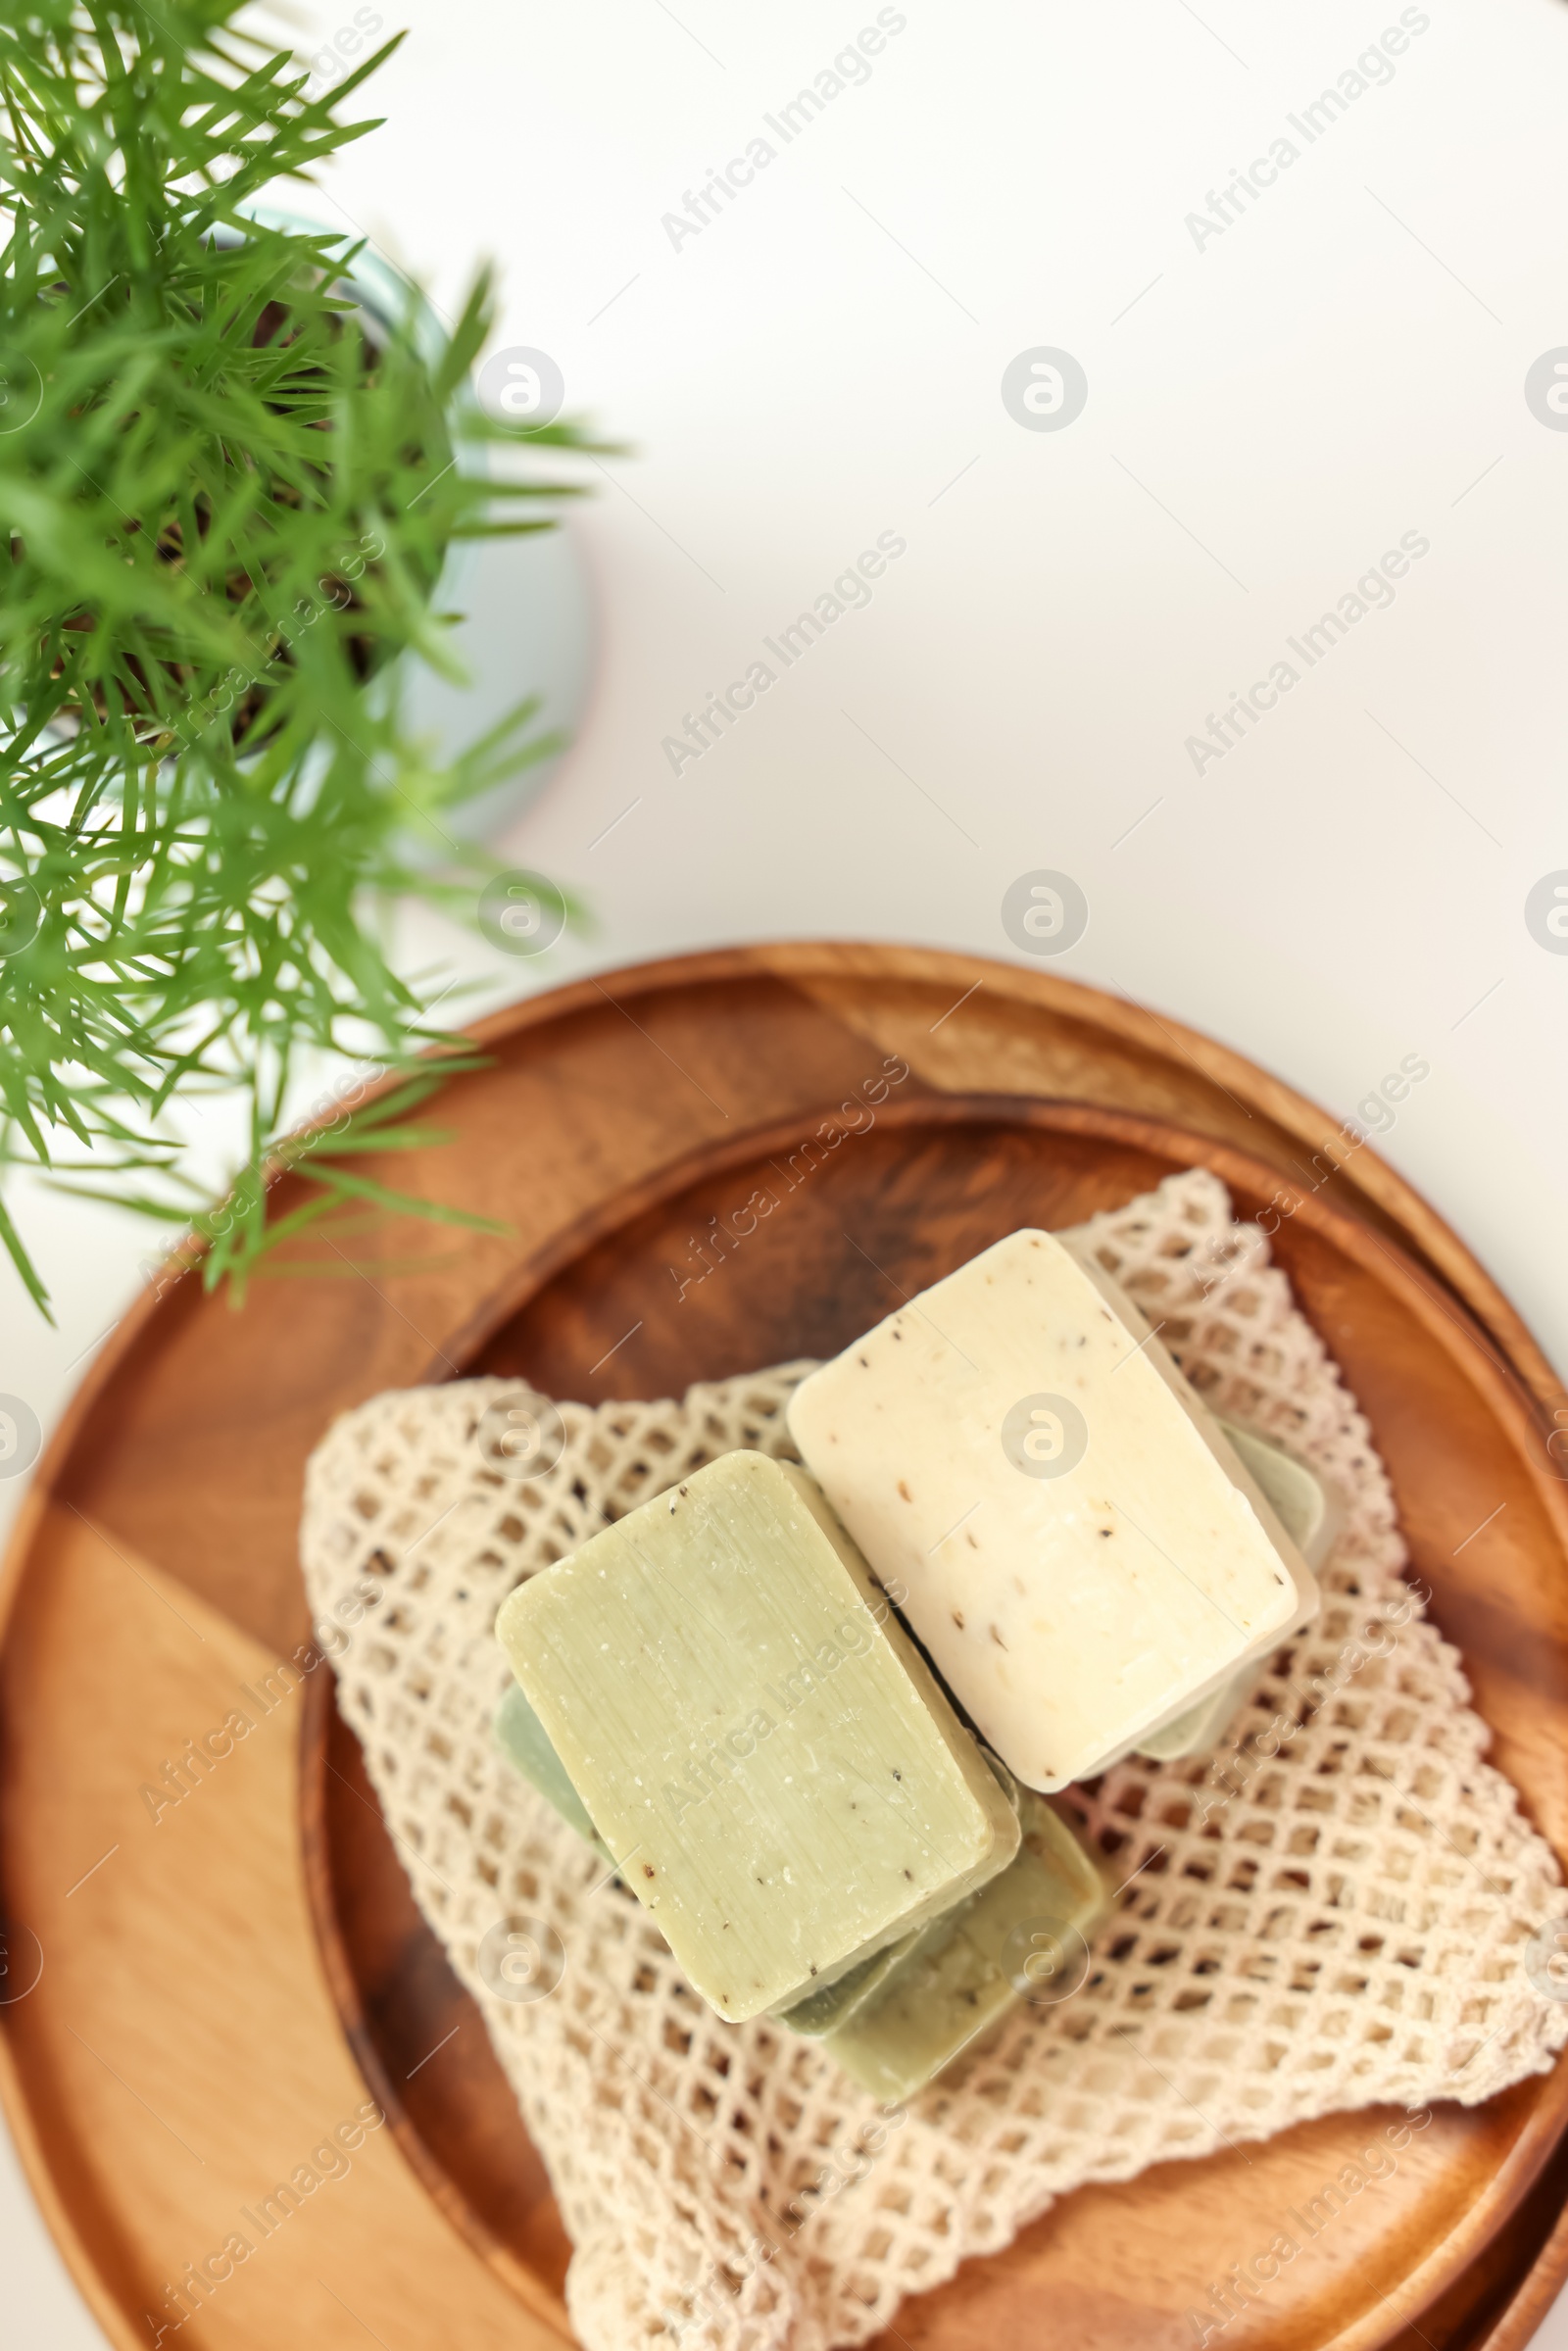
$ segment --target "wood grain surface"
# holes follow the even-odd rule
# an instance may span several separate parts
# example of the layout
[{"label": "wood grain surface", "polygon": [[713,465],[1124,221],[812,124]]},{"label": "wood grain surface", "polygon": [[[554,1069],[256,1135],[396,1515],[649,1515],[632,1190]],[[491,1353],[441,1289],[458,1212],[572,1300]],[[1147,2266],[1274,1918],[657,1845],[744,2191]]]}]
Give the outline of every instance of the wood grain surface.
[{"label": "wood grain surface", "polygon": [[[1199,1163],[1222,1176],[1242,1216],[1256,1216],[1278,1190],[1272,1170],[1246,1153],[1134,1114],[992,1097],[906,1095],[904,1084],[829,1151],[830,1109],[708,1147],[582,1218],[487,1302],[450,1351],[459,1370],[525,1380],[550,1395],[590,1401],[679,1393],[690,1381],[838,1349],[901,1301],[1021,1224],[1071,1224]],[[1531,1644],[1524,1620],[1537,1580],[1560,1578],[1568,1558],[1568,1512],[1541,1449],[1533,1408],[1456,1300],[1444,1302],[1384,1235],[1323,1200],[1295,1193],[1274,1255],[1368,1409],[1440,1626],[1465,1626],[1467,1665],[1484,1708],[1505,1729],[1494,1751],[1549,1836],[1568,1838],[1555,1736],[1568,1704],[1568,1618],[1554,1616],[1549,1643]],[[542,2183],[474,2009],[442,1963],[358,1774],[354,1743],[319,1693],[306,1756],[307,1849],[322,1857],[312,1878],[348,2029],[416,2169],[489,2261],[557,2285]],[[966,2351],[979,2325],[1023,2351],[1117,2351],[1192,2338],[1184,2316],[1248,2249],[1265,2248],[1282,2213],[1368,2144],[1369,2117],[1352,2114],[1199,2165],[1168,2166],[1123,2187],[1071,2197],[1005,2255],[900,2313],[899,2335],[931,2351]],[[1356,2208],[1268,2297],[1269,2341],[1280,2350],[1387,2340],[1401,2297],[1423,2307],[1450,2290],[1549,2158],[1561,2130],[1568,2074],[1470,2113],[1448,2109],[1394,2185]],[[464,2063],[419,2071],[407,2097],[399,2089],[422,2052],[449,2034]],[[737,1210],[762,1190],[780,1203],[749,1233]],[[1442,2341],[1462,2342],[1474,2308],[1461,2297]]]},{"label": "wood grain surface", "polygon": [[[8,1555],[0,1676],[0,1905],[8,1951],[41,1951],[36,1986],[0,2006],[0,2085],[34,2186],[85,2292],[116,2344],[148,2344],[161,2296],[368,2096],[312,1932],[297,1828],[299,1697],[281,1698],[244,1741],[155,1820],[142,1791],[307,1633],[295,1543],[303,1461],[332,1415],[379,1390],[458,1368],[484,1301],[535,1264],[580,1255],[583,1219],[696,1157],[855,1095],[892,1053],[908,1063],[905,1106],[954,1093],[1060,1098],[1176,1122],[1273,1168],[1304,1203],[1283,1230],[1308,1249],[1317,1209],[1348,1209],[1370,1249],[1408,1251],[1397,1311],[1425,1334],[1415,1361],[1379,1391],[1362,1361],[1347,1362],[1396,1470],[1406,1526],[1426,1573],[1472,1498],[1476,1525],[1507,1491],[1483,1576],[1449,1581],[1441,1619],[1474,1657],[1481,1703],[1538,1818],[1560,1844],[1564,1608],[1559,1464],[1549,1447],[1563,1394],[1513,1309],[1427,1206],[1365,1147],[1332,1170],[1337,1122],[1237,1056],[1152,1012],[1042,973],[917,950],[792,944],[649,965],[532,999],[480,1030],[493,1065],[447,1088],[438,1112],[455,1141],[410,1153],[391,1179],[508,1220],[509,1236],[434,1241],[423,1226],[386,1236],[387,1266],[259,1285],[240,1314],[187,1279],[141,1302],[94,1364],[44,1463]],[[366,2139],[346,2177],[324,2179],[205,2302],[198,2322],[209,2343],[424,2346],[558,2343],[561,2245],[541,2195],[520,2278],[474,2249],[466,2198],[445,2207],[388,2127]],[[1426,2133],[1417,2205],[1378,2244],[1408,2279],[1378,2322],[1391,2342],[1442,2271],[1445,2294],[1406,2340],[1512,2351],[1568,2261],[1546,2107],[1560,2096],[1557,2075]],[[1181,2261],[1200,2167],[1168,2167],[1138,2185],[1152,2201],[1134,2238],[1114,2191],[1087,2191],[1041,2226],[1099,2234],[1098,2282],[1057,2307],[1056,2343],[1119,2344],[1127,2297],[1161,2308]],[[904,2312],[902,2336],[959,2345],[1017,2334],[1039,2247],[1031,2241]],[[1311,1309],[1338,1353],[1377,1289],[1362,1258],[1330,1249]],[[1476,1426],[1434,1489],[1414,1447],[1435,1394],[1448,1400],[1468,1381]],[[562,1295],[546,1338],[564,1371],[593,1330]],[[1315,2341],[1373,2341],[1339,2329],[1330,2278]],[[893,1170],[889,1197],[918,1264],[921,1243]],[[1202,2210],[1233,2194],[1222,2171],[1203,2183]],[[1448,2278],[1455,2246],[1475,2255],[1465,2278]]]}]

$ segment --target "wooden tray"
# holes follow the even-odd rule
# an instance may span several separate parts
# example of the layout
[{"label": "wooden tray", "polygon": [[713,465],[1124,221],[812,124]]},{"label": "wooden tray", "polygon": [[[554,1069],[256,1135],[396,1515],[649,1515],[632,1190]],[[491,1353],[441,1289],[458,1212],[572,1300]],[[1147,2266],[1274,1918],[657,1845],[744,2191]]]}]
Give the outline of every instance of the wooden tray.
[{"label": "wooden tray", "polygon": [[[1502,1762],[1559,1850],[1568,1840],[1559,1767],[1568,1669],[1563,1500],[1549,1445],[1562,1395],[1515,1315],[1437,1217],[1365,1149],[1311,1193],[1334,1122],[1226,1051],[1129,1005],[1038,973],[910,950],[800,946],[703,956],[594,981],[522,1005],[482,1030],[496,1063],[444,1096],[455,1148],[413,1154],[398,1178],[514,1221],[514,1240],[466,1242],[419,1272],[263,1287],[238,1316],[183,1283],[122,1324],[66,1420],[16,1534],[0,1670],[0,1893],[12,1947],[35,1936],[45,1964],[35,1990],[0,2010],[0,2083],[34,2184],[82,2285],[115,2342],[146,2344],[166,2284],[222,2243],[376,2085],[394,2118],[213,2289],[200,2321],[210,2343],[421,2346],[557,2346],[562,2242],[538,2176],[520,2153],[511,2208],[485,2203],[440,2138],[462,2066],[482,2109],[487,2054],[468,2032],[439,2054],[398,2040],[450,1996],[398,1958],[397,1893],[378,1821],[325,1767],[353,1776],[352,1746],[318,1741],[310,1863],[331,1930],[328,1980],[314,1938],[296,1813],[299,1698],[261,1705],[268,1669],[306,1635],[293,1543],[303,1457],[333,1412],[384,1387],[524,1353],[533,1375],[576,1393],[628,1393],[828,1344],[883,1302],[820,1251],[813,1284],[745,1326],[745,1353],[666,1371],[689,1342],[651,1315],[590,1385],[582,1374],[640,1317],[634,1309],[587,1354],[612,1255],[625,1283],[671,1284],[653,1254],[672,1203],[722,1210],[762,1127],[786,1137],[901,1056],[900,1102],[801,1192],[802,1240],[836,1186],[918,1278],[963,1234],[1121,1195],[1198,1152],[1254,1205],[1273,1188],[1298,1203],[1276,1245],[1371,1412],[1441,1623],[1464,1645]],[[1562,2068],[1467,2116],[1446,2110],[1393,2183],[1409,2200],[1325,2252],[1312,2302],[1251,2320],[1254,2340],[1508,2351],[1526,2339],[1566,2267]],[[1191,2339],[1180,2313],[1213,2276],[1194,2248],[1246,2250],[1250,2172],[1232,2156],[1069,2199],[1017,2248],[900,2314],[908,2343],[1032,2342],[1043,2290],[1063,2351]],[[143,1788],[241,1702],[259,1726],[154,1821]],[[768,1294],[739,1258],[681,1303],[704,1349],[724,1332],[726,1286],[755,1305]],[[1290,2190],[1317,2181],[1342,2126],[1328,2121],[1260,2151]],[[967,1130],[1004,1174],[986,1199]],[[944,1185],[941,1232],[920,1220],[925,1186]],[[976,1089],[1010,1099],[986,1105],[941,1099]],[[1446,1556],[1503,1499],[1488,1534]]]},{"label": "wooden tray", "polygon": [[[692,1380],[836,1349],[898,1302],[1022,1223],[1070,1224],[1198,1163],[1219,1172],[1244,1216],[1266,1209],[1277,1180],[1261,1161],[1151,1119],[1071,1104],[924,1095],[888,1100],[871,1126],[813,1160],[804,1147],[830,1110],[710,1147],[588,1215],[488,1302],[450,1354],[461,1371],[526,1378],[547,1393],[589,1400],[678,1393]],[[510,2278],[559,2292],[565,2255],[545,2181],[476,2011],[441,1962],[324,1686],[312,1694],[304,1767],[307,1854],[331,1977],[353,2043],[416,2167],[478,2250]],[[1506,1638],[1494,1609],[1498,1566],[1485,1542],[1463,1543],[1499,1498],[1531,1520],[1528,1542],[1561,1569],[1565,1535],[1529,1402],[1494,1367],[1459,1308],[1440,1309],[1396,1249],[1345,1212],[1307,1199],[1281,1228],[1275,1253],[1368,1410],[1440,1622],[1462,1641],[1481,1704],[1520,1733]],[[1247,2248],[1263,2248],[1306,2178],[1332,2178],[1368,2140],[1365,2115],[1318,2123],[1239,2156],[1161,2168],[1128,2186],[1070,2198],[1009,2252],[900,2314],[900,2333],[941,2351],[968,2340],[978,2293],[990,2327],[1019,2351],[1122,2351],[1157,2338]],[[1472,2113],[1448,2109],[1395,2190],[1365,2199],[1323,2258],[1293,2265],[1267,2302],[1276,2351],[1389,2336],[1388,2306],[1425,2306],[1451,2289],[1546,2162],[1562,2128],[1567,2073]],[[1550,1830],[1567,1831],[1558,1765],[1546,1724],[1498,1755]],[[1130,2235],[1149,2265],[1104,2293],[1107,2226]],[[764,1186],[782,1204],[740,1243],[710,1239]],[[419,2065],[428,2049],[452,2046],[454,2063]],[[1568,1669],[1558,1660],[1554,1704],[1568,1694]],[[1344,2295],[1344,2264],[1354,2263],[1354,2296]]]}]

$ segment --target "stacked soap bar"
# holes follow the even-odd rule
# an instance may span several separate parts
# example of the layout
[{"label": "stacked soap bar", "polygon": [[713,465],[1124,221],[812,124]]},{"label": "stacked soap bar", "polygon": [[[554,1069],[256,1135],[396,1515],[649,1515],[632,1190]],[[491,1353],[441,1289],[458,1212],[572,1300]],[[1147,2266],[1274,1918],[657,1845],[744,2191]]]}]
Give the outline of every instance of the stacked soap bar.
[{"label": "stacked soap bar", "polygon": [[989,1744],[1026,1787],[1049,1791],[1093,1775],[1226,1690],[1317,1610],[1315,1580],[1261,1490],[1138,1312],[1079,1246],[1028,1229],[1004,1240],[907,1304],[801,1385],[788,1423],[806,1462],[883,1581],[902,1580],[908,1619],[944,1681]]},{"label": "stacked soap bar", "polygon": [[548,1735],[517,1682],[514,1682],[500,1704],[492,1725],[494,1739],[514,1766],[605,1861],[613,1865],[613,1858],[598,1832]]},{"label": "stacked soap bar", "polygon": [[[1020,1821],[1021,1842],[1013,1859],[982,1887],[781,2011],[779,2021],[799,2034],[820,2040],[855,2081],[891,2103],[915,2094],[1022,1998],[1054,2001],[1077,1988],[1087,1965],[1089,1938],[1109,1907],[1105,1882],[1086,1852],[1045,1800],[1020,1788],[997,1763],[994,1770]],[[506,1756],[602,1856],[610,1857],[548,1736],[519,1687],[514,1684],[497,1712],[494,1736]]]},{"label": "stacked soap bar", "polygon": [[1019,1850],[1020,1826],[1006,1793],[891,1611],[864,1561],[807,1476],[755,1452],[723,1455],[512,1593],[496,1627],[525,1697],[588,1816],[697,1990],[733,2022],[795,2005],[910,1935],[1002,1872]]},{"label": "stacked soap bar", "polygon": [[[1331,1548],[1337,1521],[1325,1490],[1314,1475],[1273,1444],[1216,1414],[1215,1425],[1310,1569],[1316,1570]],[[1138,1740],[1138,1750],[1159,1761],[1207,1751],[1219,1741],[1233,1717],[1256,1687],[1257,1659],[1245,1663],[1234,1678],[1192,1708]],[[1091,1229],[1078,1226],[1054,1236],[1071,1252],[1140,1346],[1156,1338],[1138,1304],[1100,1261]],[[1316,1610],[1316,1587],[1302,1596],[1302,1623]],[[1163,1348],[1160,1357],[1175,1379],[1181,1376]],[[1182,1392],[1200,1412],[1202,1408],[1183,1381]]]},{"label": "stacked soap bar", "polygon": [[[1331,1549],[1339,1519],[1321,1481],[1272,1441],[1217,1415],[1223,1434],[1273,1508],[1279,1520],[1312,1571],[1320,1567]],[[1159,1731],[1145,1735],[1139,1750],[1160,1761],[1206,1751],[1218,1743],[1237,1711],[1251,1693],[1256,1679],[1255,1666],[1248,1666],[1233,1682]]]},{"label": "stacked soap bar", "polygon": [[[1339,1519],[1318,1477],[1268,1438],[1218,1415],[1220,1428],[1274,1508],[1279,1519],[1310,1567],[1319,1568],[1331,1547]],[[612,1862],[548,1736],[515,1680],[505,1694],[493,1723],[496,1741],[509,1760],[606,1862]],[[828,1991],[814,1992],[782,2019],[797,2031],[818,2038],[846,2016],[851,1996],[860,2004],[919,1938],[913,1932],[856,1968]],[[1161,1760],[1204,1751],[1217,1742],[1233,1714],[1250,1692],[1250,1670],[1215,1694],[1144,1740],[1140,1751]]]},{"label": "stacked soap bar", "polygon": [[[511,1594],[496,1626],[517,1678],[494,1724],[502,1749],[642,1899],[695,1989],[733,2022],[767,2013],[823,2044],[856,2080],[887,2100],[911,2095],[1022,1998],[1054,2000],[1075,1989],[1107,1896],[1098,1870],[1040,1792],[1091,1776],[1133,1748],[1183,1755],[1217,1739],[1267,1653],[1317,1608],[1310,1567],[1329,1538],[1322,1489],[1275,1446],[1215,1420],[1095,1256],[1090,1235],[1022,1231],[937,1285],[802,1384],[789,1424],[814,1477],[753,1452],[725,1454]],[[888,1606],[890,1589],[906,1607],[924,1655]],[[927,1658],[970,1718],[962,1723]]]},{"label": "stacked soap bar", "polygon": [[824,2037],[825,2046],[850,2076],[887,2102],[904,2100],[931,2081],[1021,2000],[1053,2003],[1080,1988],[1089,1968],[1088,1939],[1108,1910],[1108,1891],[1099,1870],[1048,1803],[1027,1789],[1017,1789],[1023,1842],[1017,1855],[990,1884],[922,1931],[885,1979],[873,1984]]}]

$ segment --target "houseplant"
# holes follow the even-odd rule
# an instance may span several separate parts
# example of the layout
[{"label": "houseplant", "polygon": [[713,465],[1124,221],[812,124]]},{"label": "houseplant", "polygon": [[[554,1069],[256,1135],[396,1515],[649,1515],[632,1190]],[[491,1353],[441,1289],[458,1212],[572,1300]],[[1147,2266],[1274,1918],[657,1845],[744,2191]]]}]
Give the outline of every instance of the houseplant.
[{"label": "houseplant", "polygon": [[[466,538],[547,526],[528,504],[560,484],[484,475],[474,450],[507,439],[583,446],[566,423],[523,432],[484,416],[466,388],[492,316],[486,275],[477,275],[447,339],[433,343],[416,306],[373,321],[345,287],[356,260],[339,239],[255,207],[267,183],[298,178],[374,124],[341,122],[337,110],[396,45],[390,40],[325,96],[309,97],[305,69],[236,29],[237,0],[25,0],[0,26],[0,495],[7,526],[0,579],[0,1178],[29,1164],[189,1228],[208,1282],[253,1271],[276,1236],[267,1217],[269,1181],[285,1160],[313,1179],[309,1205],[288,1223],[392,1204],[446,1216],[437,1203],[403,1201],[341,1164],[342,1153],[395,1145],[404,1113],[439,1082],[428,1069],[322,1134],[284,1146],[302,1064],[352,1053],[396,1073],[443,1037],[427,994],[395,973],[366,908],[410,890],[471,909],[485,867],[446,838],[442,812],[549,748],[524,703],[462,757],[437,766],[404,721],[400,664],[408,654],[450,669],[438,585],[449,550]],[[207,1190],[190,1174],[172,1109],[213,1094],[243,1104],[235,1172]],[[40,1308],[45,1288],[0,1193],[0,1237]]]}]

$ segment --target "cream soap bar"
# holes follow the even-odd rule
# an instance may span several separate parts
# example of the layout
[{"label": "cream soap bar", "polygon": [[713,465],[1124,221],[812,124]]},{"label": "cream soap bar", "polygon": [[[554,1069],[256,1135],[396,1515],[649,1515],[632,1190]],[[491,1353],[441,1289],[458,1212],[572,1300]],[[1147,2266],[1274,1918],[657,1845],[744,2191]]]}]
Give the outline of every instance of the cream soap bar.
[{"label": "cream soap bar", "polygon": [[906,1612],[937,1669],[986,1740],[1024,1785],[1049,1791],[1085,1777],[1218,1690],[1305,1620],[1318,1604],[1311,1573],[1212,1418],[1152,1337],[1130,1330],[1074,1252],[1047,1232],[1025,1230],[1010,1236],[921,1295],[801,1385],[788,1421],[803,1456],[882,1581],[906,1586]]},{"label": "cream soap bar", "polygon": [[1291,1573],[1297,1589],[1298,1615],[1290,1631],[1298,1630],[1315,1615],[1321,1600],[1317,1587],[1296,1536],[1276,1507],[1273,1491],[1256,1477],[1254,1456],[1232,1442],[1224,1425],[1200,1397],[1149,1323],[1138,1303],[1099,1261],[1091,1229],[1074,1227],[1054,1236],[1067,1249],[1165,1383],[1249,1500]]},{"label": "cream soap bar", "polygon": [[[1267,1498],[1308,1566],[1315,1571],[1326,1559],[1338,1530],[1338,1513],[1318,1477],[1270,1440],[1220,1417],[1220,1426],[1235,1450]],[[1225,1688],[1141,1741],[1140,1751],[1161,1761],[1204,1751],[1218,1743],[1236,1713],[1250,1696],[1257,1679],[1255,1660]]]},{"label": "cream soap bar", "polygon": [[809,1478],[755,1451],[724,1454],[517,1589],[499,1611],[496,1630],[524,1692],[585,1808],[697,1991],[732,2022],[793,2004],[962,1899],[1011,1861],[1021,1833],[1005,1794]]}]

